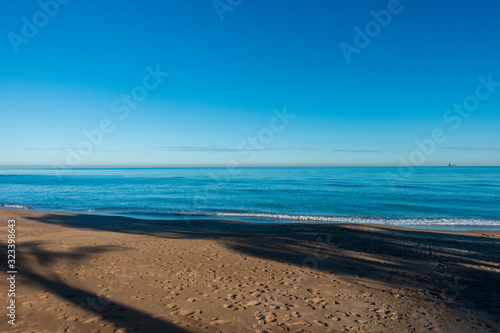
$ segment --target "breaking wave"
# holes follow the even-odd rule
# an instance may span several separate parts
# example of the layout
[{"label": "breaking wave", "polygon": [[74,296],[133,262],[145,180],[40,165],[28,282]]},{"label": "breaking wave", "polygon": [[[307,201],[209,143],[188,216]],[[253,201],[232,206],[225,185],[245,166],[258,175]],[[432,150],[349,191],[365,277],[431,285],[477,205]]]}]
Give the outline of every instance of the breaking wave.
[{"label": "breaking wave", "polygon": [[302,215],[276,214],[266,213],[215,213],[210,215],[221,217],[248,218],[259,219],[280,220],[284,220],[300,222],[314,222],[337,223],[364,224],[397,225],[475,225],[496,226],[500,226],[500,220],[480,219],[450,218],[396,218],[374,217],[342,216],[324,216]]}]

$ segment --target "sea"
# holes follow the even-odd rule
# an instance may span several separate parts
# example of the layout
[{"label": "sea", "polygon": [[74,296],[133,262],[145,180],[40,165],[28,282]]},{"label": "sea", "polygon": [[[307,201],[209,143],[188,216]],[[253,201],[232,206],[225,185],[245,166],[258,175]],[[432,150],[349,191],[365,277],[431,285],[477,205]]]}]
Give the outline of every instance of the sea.
[{"label": "sea", "polygon": [[72,169],[62,173],[52,169],[0,169],[0,208],[67,212],[85,214],[115,215],[157,220],[220,219],[264,223],[342,223],[357,224],[361,223],[430,229],[453,230],[500,230],[500,167],[416,167],[409,172],[396,167],[299,167],[295,168],[224,168]]}]

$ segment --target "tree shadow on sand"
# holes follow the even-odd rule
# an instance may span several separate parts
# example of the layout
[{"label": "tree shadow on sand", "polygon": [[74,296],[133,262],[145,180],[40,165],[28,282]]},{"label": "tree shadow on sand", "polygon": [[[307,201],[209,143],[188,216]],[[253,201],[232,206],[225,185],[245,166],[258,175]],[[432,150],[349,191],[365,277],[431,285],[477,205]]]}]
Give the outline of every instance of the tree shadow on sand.
[{"label": "tree shadow on sand", "polygon": [[[74,286],[68,285],[55,273],[45,276],[28,267],[32,265],[21,264],[19,270],[21,282],[39,286],[41,290],[46,290],[77,306],[77,314],[79,318],[102,320],[113,323],[118,328],[124,328],[131,332],[189,332],[166,321],[152,317],[147,314],[122,304],[111,301],[103,295],[94,294]],[[41,242],[28,242],[19,247],[18,256],[22,258],[21,263],[25,260],[34,261],[39,265],[45,266],[59,262],[76,262],[86,259],[90,259],[100,254],[111,251],[119,250],[121,247],[113,246],[77,247],[69,251],[58,252],[45,250]],[[85,332],[87,327],[80,322],[69,322],[63,326],[71,329],[67,332]],[[6,249],[8,245],[0,243],[1,248]],[[69,316],[75,314],[70,311]]]},{"label": "tree shadow on sand", "polygon": [[480,236],[473,236],[374,226],[322,224],[252,224],[218,220],[147,221],[122,217],[104,216],[47,214],[40,217],[28,218],[35,221],[75,228],[149,235],[165,238],[198,239],[214,239],[241,254],[288,263],[300,269],[313,269],[342,276],[353,280],[366,279],[386,283],[399,288],[407,288],[416,299],[426,299],[456,307],[473,310],[490,318],[496,318],[489,323],[498,327],[500,315],[500,239],[487,237],[487,230]]}]

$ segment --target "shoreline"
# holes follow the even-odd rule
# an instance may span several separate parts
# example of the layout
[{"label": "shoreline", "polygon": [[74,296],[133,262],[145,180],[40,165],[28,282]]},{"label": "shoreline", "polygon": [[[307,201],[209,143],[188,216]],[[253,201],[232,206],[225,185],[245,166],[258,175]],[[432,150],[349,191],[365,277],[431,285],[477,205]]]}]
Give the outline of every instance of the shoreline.
[{"label": "shoreline", "polygon": [[[216,332],[220,331],[273,332],[285,330],[307,332],[347,332],[380,331],[420,332],[429,330],[463,332],[492,332],[500,330],[500,289],[500,231],[429,231],[376,225],[346,224],[260,224],[220,220],[189,220],[155,221],[120,217],[4,209],[0,209],[0,220],[16,219],[16,245],[19,252],[16,296],[18,326],[11,328],[1,321],[0,328],[16,332],[43,330],[53,332],[162,332]],[[7,231],[2,230],[0,243],[6,249]]]},{"label": "shoreline", "polygon": [[[330,225],[355,225],[378,226],[398,228],[413,230],[442,231],[456,232],[463,231],[500,231],[500,225],[493,225],[481,224],[482,225],[471,224],[395,224],[347,222],[341,222],[325,221],[310,219],[302,219],[271,218],[244,216],[232,216],[204,215],[174,214],[170,215],[154,214],[130,214],[108,213],[99,213],[87,211],[53,210],[33,209],[19,205],[8,205],[4,206],[0,206],[0,210],[5,210],[24,211],[67,214],[74,214],[107,217],[119,217],[147,221],[166,221],[164,222],[195,220],[220,221],[267,225],[313,224]],[[395,220],[406,219],[418,219],[416,218],[395,218]],[[347,218],[342,215],[337,218]],[[451,220],[460,218],[446,218]],[[439,218],[427,218],[431,220]],[[279,216],[284,214],[275,214]],[[18,206],[16,207],[8,207],[10,206]],[[388,217],[387,220],[392,220]]]}]

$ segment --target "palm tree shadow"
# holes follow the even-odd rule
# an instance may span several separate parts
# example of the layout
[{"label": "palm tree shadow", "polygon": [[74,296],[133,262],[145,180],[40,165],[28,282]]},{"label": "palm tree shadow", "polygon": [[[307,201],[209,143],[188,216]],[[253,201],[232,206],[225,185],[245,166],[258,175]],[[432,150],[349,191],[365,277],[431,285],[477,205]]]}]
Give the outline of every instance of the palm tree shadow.
[{"label": "palm tree shadow", "polygon": [[[95,318],[114,323],[116,327],[124,328],[131,332],[189,332],[166,321],[154,317],[125,305],[110,300],[106,297],[95,294],[65,283],[54,272],[47,276],[41,275],[28,267],[32,266],[24,264],[19,267],[23,283],[28,283],[32,285],[38,285],[41,289],[46,290],[77,306],[78,322],[73,322],[68,325],[85,330],[85,320]],[[19,247],[18,253],[22,263],[32,259],[44,267],[60,260],[69,261],[77,261],[91,257],[97,254],[116,250],[122,248],[115,246],[79,247],[70,252],[63,252],[49,251],[43,248],[41,242],[28,242]],[[0,243],[1,248],[7,248],[6,244]]]},{"label": "palm tree shadow", "polygon": [[89,318],[97,315],[101,319],[115,323],[117,327],[124,328],[131,332],[189,332],[170,323],[151,316],[122,304],[117,303],[98,295],[93,294],[75,287],[69,286],[61,281],[56,279],[50,279],[39,275],[29,271],[23,271],[23,278],[25,277],[31,281],[34,281],[45,289],[76,305],[87,313]]}]

